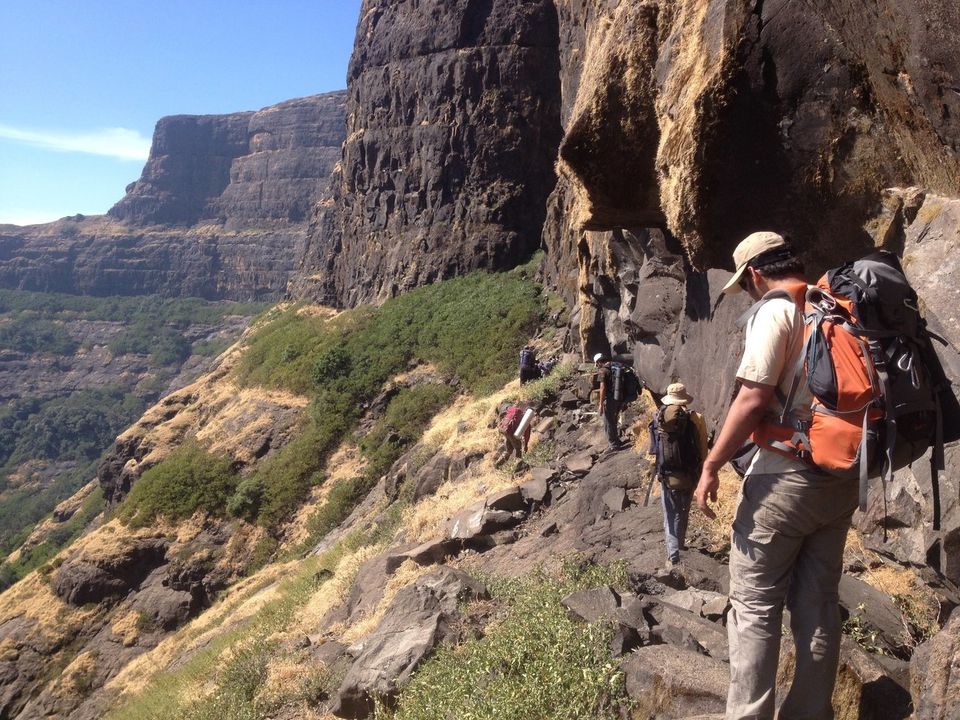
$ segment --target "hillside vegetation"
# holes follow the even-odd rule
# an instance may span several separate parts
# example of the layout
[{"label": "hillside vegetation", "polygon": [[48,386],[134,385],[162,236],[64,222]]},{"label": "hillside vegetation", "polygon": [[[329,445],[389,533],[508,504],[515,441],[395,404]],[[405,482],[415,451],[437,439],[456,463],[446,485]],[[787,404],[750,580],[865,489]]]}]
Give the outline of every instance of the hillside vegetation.
[{"label": "hillside vegetation", "polygon": [[[212,515],[241,517],[276,531],[289,520],[313,488],[324,483],[326,461],[378,396],[386,403],[383,413],[359,445],[366,462],[364,473],[339,481],[310,523],[312,541],[337,525],[400,455],[419,438],[431,417],[449,402],[457,391],[486,393],[504,384],[515,372],[517,353],[541,320],[544,309],[540,288],[531,279],[533,264],[502,274],[479,273],[425,287],[388,301],[379,307],[364,306],[328,317],[297,306],[273,312],[250,338],[234,379],[241,385],[287,390],[311,397],[305,424],[294,440],[241,479],[230,475],[229,464],[203,455],[202,449],[179,450],[143,476],[118,512],[122,519],[144,525],[159,516],[182,518],[201,508]],[[383,392],[389,378],[420,364],[437,368],[435,382]],[[188,492],[183,485],[190,476],[205,477],[205,492]]]},{"label": "hillside vegetation", "polygon": [[[0,405],[0,557],[6,557],[29,537],[35,526],[58,505],[95,477],[99,460],[122,430],[132,424],[194,355],[197,368],[235,340],[240,328],[219,330],[228,316],[250,317],[266,307],[256,303],[211,302],[195,298],[127,297],[93,297],[0,288],[0,396],[8,399]],[[5,588],[67,545],[103,507],[99,493],[84,505],[84,510],[50,536],[0,566],[0,589]],[[8,373],[9,385],[2,373],[8,366],[17,370]]]}]

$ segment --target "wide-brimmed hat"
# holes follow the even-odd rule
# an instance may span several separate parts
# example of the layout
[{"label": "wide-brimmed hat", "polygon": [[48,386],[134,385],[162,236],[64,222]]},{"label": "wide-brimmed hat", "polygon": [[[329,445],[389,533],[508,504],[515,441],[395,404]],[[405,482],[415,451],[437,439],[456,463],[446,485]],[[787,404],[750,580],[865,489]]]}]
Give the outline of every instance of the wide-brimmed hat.
[{"label": "wide-brimmed hat", "polygon": [[733,258],[736,269],[733,275],[721,291],[726,294],[736,294],[741,293],[740,280],[750,261],[767,252],[775,249],[788,247],[787,241],[778,233],[767,231],[763,231],[750,234],[738,244],[733,254]]},{"label": "wide-brimmed hat", "polygon": [[663,405],[685,405],[692,401],[693,397],[689,395],[683,383],[673,383],[668,386],[666,395],[662,399]]}]

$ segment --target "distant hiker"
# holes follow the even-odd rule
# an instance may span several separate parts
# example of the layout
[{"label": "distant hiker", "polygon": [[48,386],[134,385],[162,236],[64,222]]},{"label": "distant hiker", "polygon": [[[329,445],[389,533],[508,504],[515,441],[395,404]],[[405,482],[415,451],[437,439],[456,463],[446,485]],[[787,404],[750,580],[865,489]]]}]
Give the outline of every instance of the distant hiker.
[{"label": "distant hiker", "polygon": [[681,382],[668,385],[667,393],[662,399],[663,404],[649,424],[650,445],[648,453],[656,456],[656,476],[659,481],[664,519],[667,569],[672,568],[680,562],[680,550],[686,550],[685,539],[693,491],[699,475],[702,462],[707,455],[707,436],[705,423],[702,415],[687,408],[692,399]]},{"label": "distant hiker", "polygon": [[504,444],[494,460],[494,466],[499,467],[515,453],[518,461],[527,450],[530,438],[533,410],[523,408],[517,405],[508,405],[501,414],[498,425],[498,429],[504,440]]},{"label": "distant hiker", "polygon": [[[791,610],[791,627],[796,649],[796,663],[792,685],[780,709],[780,718],[832,718],[831,697],[837,672],[841,635],[838,594],[844,544],[858,498],[857,483],[827,475],[801,460],[761,446],[747,470],[734,520],[729,565],[731,606],[728,622],[731,680],[727,703],[727,720],[773,718],[783,605]],[[756,232],[745,238],[734,251],[735,274],[722,291],[731,295],[745,290],[757,303],[747,321],[744,353],[736,376],[740,387],[705,463],[694,497],[707,517],[716,517],[707,502],[716,502],[720,470],[769,416],[784,414],[781,398],[794,398],[789,404],[799,423],[809,421],[811,396],[803,368],[804,319],[798,304],[807,290],[802,263],[784,238],[773,232]]]},{"label": "distant hiker", "polygon": [[539,377],[545,377],[551,373],[558,363],[557,358],[549,358],[549,359],[537,362],[537,367],[539,371]]},{"label": "distant hiker", "polygon": [[611,362],[603,353],[596,353],[593,358],[597,369],[597,377],[600,385],[598,409],[603,421],[604,430],[611,450],[619,450],[626,446],[619,438],[619,418],[621,411],[626,404],[637,400],[642,384],[633,369],[620,363]]},{"label": "distant hiker", "polygon": [[527,344],[520,352],[519,367],[519,377],[521,385],[533,380],[539,379],[542,374],[541,368],[538,362],[536,349]]},{"label": "distant hiker", "polygon": [[596,353],[593,359],[598,370],[597,375],[599,382],[599,395],[598,410],[603,422],[604,431],[608,440],[610,449],[617,450],[623,447],[619,434],[619,418],[621,407],[621,402],[613,397],[613,384],[612,371],[608,358],[602,353]]}]

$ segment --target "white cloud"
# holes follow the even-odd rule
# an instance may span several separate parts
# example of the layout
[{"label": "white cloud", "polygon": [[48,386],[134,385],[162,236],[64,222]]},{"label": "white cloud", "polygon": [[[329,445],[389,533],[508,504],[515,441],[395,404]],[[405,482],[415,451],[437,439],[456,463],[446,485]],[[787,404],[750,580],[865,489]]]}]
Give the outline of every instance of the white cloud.
[{"label": "white cloud", "polygon": [[0,225],[6,224],[10,224],[22,226],[52,222],[58,219],[64,215],[53,212],[43,212],[19,211],[15,210],[9,211],[0,209]]},{"label": "white cloud", "polygon": [[55,131],[41,131],[17,128],[0,123],[0,137],[49,150],[64,152],[74,152],[106,156],[131,161],[144,161],[148,157],[151,141],[141,135],[138,131],[124,128],[106,128],[89,132]]}]

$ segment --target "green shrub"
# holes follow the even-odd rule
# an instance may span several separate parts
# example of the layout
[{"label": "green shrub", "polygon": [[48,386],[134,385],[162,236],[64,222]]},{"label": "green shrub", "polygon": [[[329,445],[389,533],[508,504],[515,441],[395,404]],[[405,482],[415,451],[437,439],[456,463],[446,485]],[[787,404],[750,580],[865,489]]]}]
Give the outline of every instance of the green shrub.
[{"label": "green shrub", "polygon": [[194,324],[215,324],[228,315],[251,316],[262,312],[269,306],[265,303],[250,303],[209,301],[198,298],[166,298],[155,295],[135,296],[111,296],[103,297],[6,289],[0,289],[0,312],[15,315],[26,313],[52,319],[70,319],[105,320],[131,323],[140,317],[158,318],[177,327],[184,327]]},{"label": "green shrub", "polygon": [[327,391],[346,392],[358,403],[372,398],[390,376],[405,369],[410,362],[432,362],[450,377],[457,377],[468,389],[481,392],[494,390],[515,375],[517,354],[539,322],[543,310],[540,288],[526,277],[529,268],[499,274],[479,272],[457,279],[436,283],[386,301],[380,308],[360,307],[327,319],[299,313],[297,307],[287,310],[254,334],[237,374],[242,383],[286,388],[295,392],[315,394]]},{"label": "green shrub", "polygon": [[66,397],[49,401],[38,407],[30,403],[21,404],[19,411],[0,420],[0,462],[20,463],[28,459],[71,460],[91,460],[97,457],[112,444],[118,433],[142,414],[144,404],[142,400],[118,387],[80,390]]},{"label": "green shrub", "polygon": [[374,425],[360,443],[360,449],[368,460],[367,473],[377,479],[389,470],[390,466],[413,444],[419,439],[428,426],[431,419],[452,400],[454,389],[447,385],[426,384],[410,388],[402,389],[390,402],[384,414]]},{"label": "green shrub", "polygon": [[39,489],[29,486],[18,488],[0,496],[0,552],[4,556],[20,545],[29,536],[34,524],[49,514],[58,503],[72,495],[95,476],[98,461],[80,464],[72,470],[61,473],[49,484]]},{"label": "green shrub", "polygon": [[158,366],[179,365],[190,355],[192,346],[179,330],[160,319],[141,317],[128,327],[125,331],[110,342],[109,349],[115,355],[130,354],[149,355],[153,364]]},{"label": "green shrub", "polygon": [[331,531],[340,525],[350,514],[375,484],[367,474],[337,481],[330,489],[329,493],[323,504],[309,516],[307,523],[307,528],[311,543],[318,541]]},{"label": "green shrub", "polygon": [[72,355],[76,350],[78,346],[60,323],[35,317],[25,316],[4,324],[0,324],[0,348],[12,350],[24,353],[45,353],[57,355]]},{"label": "green shrub", "polygon": [[117,516],[126,523],[136,527],[145,526],[157,518],[186,519],[199,509],[215,515],[225,515],[227,502],[237,487],[237,476],[233,473],[229,459],[214,456],[202,449],[196,442],[188,441],[181,445],[162,461],[144,473],[118,508]]},{"label": "green shrub", "polygon": [[[523,268],[503,274],[479,273],[421,288],[385,302],[380,308],[360,307],[327,319],[291,308],[278,314],[253,335],[235,374],[240,384],[284,388],[313,398],[302,435],[255,468],[250,486],[231,500],[230,510],[272,528],[287,519],[314,485],[321,481],[324,464],[389,378],[416,363],[432,363],[449,379],[457,378],[461,387],[481,393],[495,389],[515,375],[517,354],[539,322],[542,300],[539,287],[529,280],[530,268]],[[431,416],[448,403],[454,392],[449,385],[432,385],[401,391],[361,445],[369,464],[366,475],[354,485],[368,489],[421,434]],[[330,508],[329,517],[341,517],[344,507]],[[325,519],[316,521],[315,528],[328,527]],[[261,495],[250,491],[262,487]]]},{"label": "green shrub", "polygon": [[376,719],[421,720],[444,718],[467,718],[471,720],[499,720],[503,718],[536,718],[540,720],[567,720],[571,718],[616,719],[628,705],[623,677],[608,645],[612,629],[604,624],[587,625],[571,618],[560,600],[569,592],[622,578],[622,570],[600,568],[555,578],[544,576],[518,580],[490,579],[487,586],[502,608],[484,636],[453,648],[442,646],[424,663],[401,693],[394,713],[379,707]]}]

